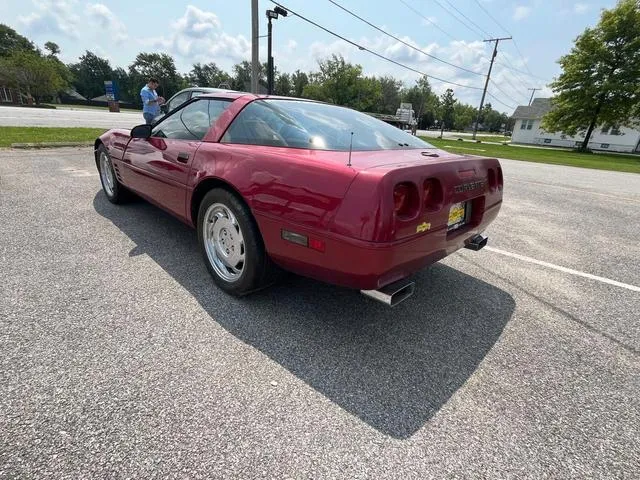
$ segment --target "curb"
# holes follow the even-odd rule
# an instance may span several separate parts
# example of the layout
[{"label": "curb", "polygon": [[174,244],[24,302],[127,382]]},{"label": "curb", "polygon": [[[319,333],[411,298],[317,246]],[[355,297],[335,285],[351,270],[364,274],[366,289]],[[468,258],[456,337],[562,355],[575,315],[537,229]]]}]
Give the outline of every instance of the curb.
[{"label": "curb", "polygon": [[15,143],[11,144],[11,148],[20,149],[29,149],[48,148],[71,147],[81,147],[92,146],[95,142],[43,142],[41,143]]}]

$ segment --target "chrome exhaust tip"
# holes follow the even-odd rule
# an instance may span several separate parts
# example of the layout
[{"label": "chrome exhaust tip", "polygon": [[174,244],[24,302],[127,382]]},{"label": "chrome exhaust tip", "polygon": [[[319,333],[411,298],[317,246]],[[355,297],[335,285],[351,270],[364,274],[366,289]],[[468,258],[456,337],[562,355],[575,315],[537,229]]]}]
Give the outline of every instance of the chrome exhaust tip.
[{"label": "chrome exhaust tip", "polygon": [[482,234],[477,234],[470,239],[464,246],[466,248],[472,250],[477,251],[485,247],[488,241],[488,237]]},{"label": "chrome exhaust tip", "polygon": [[376,300],[389,306],[393,307],[412,296],[415,290],[415,283],[403,280],[396,282],[377,290],[361,290],[361,293],[366,296]]}]

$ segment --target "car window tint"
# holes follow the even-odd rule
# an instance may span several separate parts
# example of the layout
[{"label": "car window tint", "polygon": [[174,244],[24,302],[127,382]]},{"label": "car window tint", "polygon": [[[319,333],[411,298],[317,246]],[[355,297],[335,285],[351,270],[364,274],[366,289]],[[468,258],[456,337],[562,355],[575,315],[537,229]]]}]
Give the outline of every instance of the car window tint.
[{"label": "car window tint", "polygon": [[231,100],[209,100],[209,109],[210,125],[213,125],[224,111],[226,109],[231,105]]},{"label": "car window tint", "polygon": [[193,136],[199,140],[203,138],[210,128],[209,109],[209,101],[205,99],[206,100],[198,100],[188,105],[182,109],[180,114],[182,122],[186,128]]},{"label": "car window tint", "polygon": [[173,110],[181,105],[188,100],[189,96],[189,92],[183,92],[178,94],[174,97],[174,98],[169,101],[168,108],[169,111]]},{"label": "car window tint", "polygon": [[273,99],[251,101],[236,117],[221,140],[221,142],[312,149],[348,151],[351,147],[355,151],[403,149],[407,148],[434,149],[432,145],[395,127],[366,114],[338,106],[305,101]]},{"label": "car window tint", "polygon": [[207,92],[199,91],[192,91],[191,96],[192,94],[191,98],[194,98],[199,97],[206,93]]},{"label": "car window tint", "polygon": [[257,101],[248,104],[235,119],[222,138],[222,142],[233,143],[262,145],[277,146],[287,146],[287,143],[278,131],[284,123],[273,112],[264,102]]}]

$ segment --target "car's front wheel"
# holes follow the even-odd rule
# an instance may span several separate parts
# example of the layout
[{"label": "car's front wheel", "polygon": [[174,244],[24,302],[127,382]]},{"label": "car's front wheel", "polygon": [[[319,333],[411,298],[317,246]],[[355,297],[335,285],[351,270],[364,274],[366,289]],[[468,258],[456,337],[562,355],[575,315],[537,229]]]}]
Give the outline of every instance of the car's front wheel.
[{"label": "car's front wheel", "polygon": [[128,191],[120,184],[116,176],[110,155],[104,145],[99,145],[99,146],[96,152],[96,160],[104,193],[109,201],[115,204],[123,202],[126,199]]},{"label": "car's front wheel", "polygon": [[199,244],[208,269],[217,285],[230,294],[241,296],[266,286],[273,277],[275,269],[266,253],[263,241],[254,219],[245,204],[232,193],[223,189],[214,189],[207,193],[200,204],[197,225]]}]

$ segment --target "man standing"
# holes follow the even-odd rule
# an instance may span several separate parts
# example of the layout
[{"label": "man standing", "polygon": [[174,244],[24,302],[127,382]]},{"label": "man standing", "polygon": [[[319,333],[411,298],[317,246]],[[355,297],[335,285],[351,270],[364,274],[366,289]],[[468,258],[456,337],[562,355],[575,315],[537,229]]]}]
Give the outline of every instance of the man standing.
[{"label": "man standing", "polygon": [[140,94],[143,105],[143,116],[147,124],[151,124],[156,117],[160,114],[160,106],[165,102],[164,98],[157,95],[156,90],[159,85],[158,79],[150,78],[146,86],[142,88]]}]

